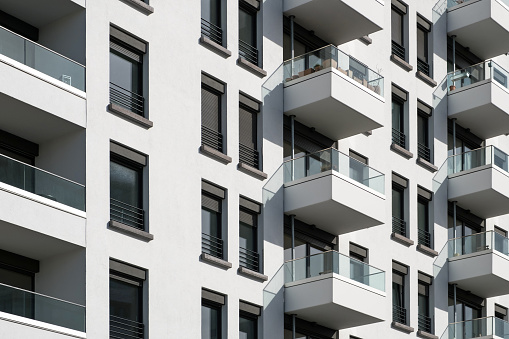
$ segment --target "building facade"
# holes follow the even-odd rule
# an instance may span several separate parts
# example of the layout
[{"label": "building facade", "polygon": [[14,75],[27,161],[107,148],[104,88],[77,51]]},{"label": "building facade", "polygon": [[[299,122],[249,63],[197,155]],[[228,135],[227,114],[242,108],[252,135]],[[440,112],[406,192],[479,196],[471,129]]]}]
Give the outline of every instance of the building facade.
[{"label": "building facade", "polygon": [[239,338],[243,339],[508,338],[509,276],[509,140],[509,0],[207,0],[184,2],[153,0],[0,0],[0,328],[0,338]]}]

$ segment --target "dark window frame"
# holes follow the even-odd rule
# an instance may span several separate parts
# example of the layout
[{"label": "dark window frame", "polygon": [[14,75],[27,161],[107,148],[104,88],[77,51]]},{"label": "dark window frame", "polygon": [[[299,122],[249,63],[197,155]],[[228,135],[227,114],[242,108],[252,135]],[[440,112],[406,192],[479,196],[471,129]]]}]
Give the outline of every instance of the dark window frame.
[{"label": "dark window frame", "polygon": [[[249,320],[254,322],[254,338],[258,338],[258,330],[259,322],[258,324],[259,318],[259,316],[240,310],[239,313],[239,319],[242,318]],[[239,331],[240,333],[240,329],[239,327]]]},{"label": "dark window frame", "polygon": [[[202,298],[202,307],[206,307],[212,309],[213,309],[218,312],[216,313],[218,314],[216,326],[217,326],[218,337],[215,339],[222,339],[223,335],[223,328],[222,324],[223,312],[223,305],[219,303],[216,303],[206,299]],[[206,338],[201,338],[204,339],[208,339]]]},{"label": "dark window frame", "polygon": [[[406,13],[399,8],[392,4],[391,9],[391,34],[392,50],[392,54],[395,55],[405,61],[406,61],[406,56],[405,35],[404,29],[405,25],[405,19]],[[394,15],[398,15],[401,19],[401,24],[399,28],[401,34],[397,37],[401,39],[401,44],[393,39],[392,25],[393,17]]]},{"label": "dark window frame", "polygon": [[[201,113],[201,122],[202,134],[201,139],[202,145],[206,145],[213,148],[219,152],[224,153],[224,137],[222,132],[223,130],[223,107],[224,91],[222,92],[202,82],[201,89],[201,100],[202,104]],[[215,96],[217,96],[218,103],[217,112],[218,121],[217,122],[218,130],[217,132],[209,127],[203,125],[203,113],[203,91],[206,91]],[[213,133],[217,133],[217,145],[211,141],[208,142],[203,140],[205,135],[206,139],[214,137]]]},{"label": "dark window frame", "polygon": [[[398,207],[400,212],[399,215],[395,216],[394,213],[392,214],[393,224],[393,230],[392,228],[393,233],[396,233],[406,237],[407,232],[406,228],[405,213],[405,192],[406,188],[393,181],[392,184],[392,192],[393,196],[395,191],[401,196],[400,203]],[[394,212],[394,198],[392,204],[392,212]]]},{"label": "dark window frame", "polygon": [[[392,96],[392,105],[391,109],[392,127],[392,142],[400,146],[405,149],[407,145],[406,139],[405,126],[405,108],[406,100],[397,95],[393,93]],[[394,126],[394,114],[395,114],[394,108],[394,104],[399,105],[399,112],[395,112],[399,115],[399,122],[397,127]]]},{"label": "dark window frame", "polygon": [[[259,67],[261,59],[259,55],[259,51],[258,30],[258,12],[259,10],[251,6],[243,1],[239,1],[239,14],[238,18],[239,28],[239,56],[245,59],[249,62]],[[252,43],[245,41],[240,40],[240,23],[241,17],[240,13],[241,11],[248,15],[252,17],[252,26],[250,26]]]}]

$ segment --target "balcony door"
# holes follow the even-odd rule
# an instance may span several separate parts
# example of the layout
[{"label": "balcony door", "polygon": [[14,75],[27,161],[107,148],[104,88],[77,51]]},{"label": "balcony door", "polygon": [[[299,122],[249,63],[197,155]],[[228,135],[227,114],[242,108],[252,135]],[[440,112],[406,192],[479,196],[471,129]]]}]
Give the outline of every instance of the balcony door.
[{"label": "balcony door", "polygon": [[449,298],[449,323],[451,324],[456,323],[456,325],[449,326],[449,337],[459,339],[467,339],[481,337],[487,335],[487,323],[486,319],[482,319],[482,305],[477,305],[467,301],[459,299],[457,300],[456,309],[457,315],[455,320],[454,315],[454,302],[452,298]]}]

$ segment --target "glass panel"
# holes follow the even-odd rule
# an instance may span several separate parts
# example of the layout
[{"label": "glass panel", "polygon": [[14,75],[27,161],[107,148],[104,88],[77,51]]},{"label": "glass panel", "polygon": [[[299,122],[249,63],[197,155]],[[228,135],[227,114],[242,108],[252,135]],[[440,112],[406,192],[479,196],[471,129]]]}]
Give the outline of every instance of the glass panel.
[{"label": "glass panel", "polygon": [[121,281],[114,279],[110,279],[110,314],[122,318],[138,322],[142,322],[141,311],[141,288],[137,286]]},{"label": "glass panel", "polygon": [[403,105],[399,102],[398,102],[394,100],[392,102],[392,128],[398,131],[403,132]]},{"label": "glass panel", "polygon": [[393,9],[392,8],[391,23],[391,32],[392,40],[402,46],[403,46],[403,15],[401,14],[397,11]]},{"label": "glass panel", "polygon": [[221,308],[202,305],[202,334],[201,339],[217,339],[221,337],[220,329],[221,315],[220,317]]},{"label": "glass panel", "polygon": [[239,9],[239,39],[253,47],[257,48],[256,39],[256,14],[246,11],[242,9]]},{"label": "glass panel", "polygon": [[428,296],[423,295],[419,294],[418,297],[418,314],[424,316],[429,316],[429,300]]},{"label": "glass panel", "polygon": [[240,317],[239,320],[239,339],[255,339],[256,337],[257,324],[257,320],[255,319]]},{"label": "glass panel", "polygon": [[240,225],[239,240],[239,246],[242,248],[247,249],[254,252],[257,252],[256,237],[256,228],[241,222],[238,224]]},{"label": "glass panel", "polygon": [[419,200],[418,203],[418,229],[427,232],[429,227],[428,222],[428,203],[421,200]]},{"label": "glass panel", "polygon": [[221,238],[221,231],[219,221],[219,213],[209,210],[205,208],[202,208],[202,233],[204,233],[213,236],[217,238]]},{"label": "glass panel", "polygon": [[418,142],[424,146],[428,146],[428,118],[418,115]]},{"label": "glass panel", "polygon": [[474,253],[487,250],[494,249],[499,252],[507,255],[507,249],[508,239],[499,234],[492,231],[477,233],[449,240],[448,245],[448,249],[449,257],[454,257],[462,255]]},{"label": "glass panel", "polygon": [[[468,2],[472,0],[447,0],[447,6],[448,8],[451,7],[458,5],[460,5]],[[499,0],[502,2],[506,5],[509,6],[509,0]]]},{"label": "glass panel", "polygon": [[417,31],[417,55],[419,59],[426,62],[428,61],[427,48],[428,33],[422,29],[418,28]]},{"label": "glass panel", "polygon": [[402,220],[404,219],[403,208],[403,191],[398,189],[396,189],[392,188],[392,216],[398,218]]},{"label": "glass panel", "polygon": [[202,0],[201,3],[202,7],[201,8],[201,17],[210,23],[211,23],[219,27],[221,26],[220,11],[220,1],[222,0]]},{"label": "glass panel", "polygon": [[508,164],[509,162],[508,155],[492,145],[487,147],[479,148],[471,151],[467,151],[461,154],[449,157],[447,165],[449,174],[457,173],[466,170],[468,170],[487,165],[494,165],[508,173]]},{"label": "glass panel", "polygon": [[127,167],[121,164],[111,161],[110,164],[110,196],[111,198],[132,206],[140,208],[142,207],[141,192],[140,188],[141,186],[141,175],[140,170]]},{"label": "glass panel", "polygon": [[[481,63],[464,68],[448,74],[448,86],[454,85],[456,88],[460,88],[469,85],[473,84],[486,79],[490,79],[494,81],[498,84],[506,88],[509,88],[508,78],[509,74],[505,69],[492,60],[488,60]],[[450,87],[448,91],[451,91]]]},{"label": "glass panel", "polygon": [[111,50],[110,53],[110,82],[124,89],[137,94],[141,94],[141,81],[140,74],[142,65],[130,59],[115,51]]}]

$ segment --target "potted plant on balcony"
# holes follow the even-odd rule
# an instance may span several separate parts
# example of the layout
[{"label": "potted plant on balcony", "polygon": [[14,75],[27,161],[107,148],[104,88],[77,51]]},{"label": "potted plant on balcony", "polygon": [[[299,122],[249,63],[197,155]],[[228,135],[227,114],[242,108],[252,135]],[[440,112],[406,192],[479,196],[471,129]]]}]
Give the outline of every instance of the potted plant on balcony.
[{"label": "potted plant on balcony", "polygon": [[316,64],[314,67],[314,71],[317,72],[321,70],[322,68],[323,67],[319,64]]}]

